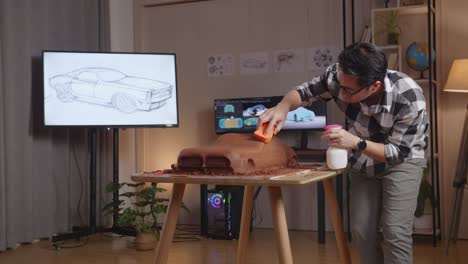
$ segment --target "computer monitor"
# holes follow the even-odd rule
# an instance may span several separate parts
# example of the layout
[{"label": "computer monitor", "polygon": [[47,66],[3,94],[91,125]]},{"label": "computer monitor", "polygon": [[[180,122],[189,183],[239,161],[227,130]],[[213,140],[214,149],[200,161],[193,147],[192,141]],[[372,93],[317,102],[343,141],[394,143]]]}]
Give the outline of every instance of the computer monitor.
[{"label": "computer monitor", "polygon": [[179,123],[178,115],[176,69],[176,55],[172,53],[140,53],[106,52],[54,51],[43,51],[44,126],[128,127],[177,127]]},{"label": "computer monitor", "polygon": [[[230,133],[247,133],[255,131],[259,116],[268,109],[277,105],[281,100],[282,96],[274,96],[270,97],[256,97],[246,98],[214,99],[215,116],[215,130],[217,134]],[[311,106],[305,107],[301,107],[288,113],[286,120],[283,126],[282,130],[323,130],[327,123],[326,116],[326,103],[319,101],[315,101]]]}]

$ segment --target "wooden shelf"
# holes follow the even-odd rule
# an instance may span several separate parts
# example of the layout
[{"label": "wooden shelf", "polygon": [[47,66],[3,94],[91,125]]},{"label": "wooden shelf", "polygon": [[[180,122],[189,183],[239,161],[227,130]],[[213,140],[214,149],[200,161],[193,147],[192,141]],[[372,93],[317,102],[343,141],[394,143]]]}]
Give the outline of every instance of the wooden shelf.
[{"label": "wooden shelf", "polygon": [[429,83],[429,79],[414,79],[416,83],[421,84],[428,84]]},{"label": "wooden shelf", "polygon": [[384,46],[379,46],[380,48],[385,50],[386,49],[398,49],[401,47],[398,45],[382,45]]},{"label": "wooden shelf", "polygon": [[399,15],[407,15],[422,14],[426,14],[428,13],[428,9],[427,5],[417,5],[413,6],[396,7],[392,8],[380,8],[374,9],[371,11],[376,12],[384,12],[397,11]]}]

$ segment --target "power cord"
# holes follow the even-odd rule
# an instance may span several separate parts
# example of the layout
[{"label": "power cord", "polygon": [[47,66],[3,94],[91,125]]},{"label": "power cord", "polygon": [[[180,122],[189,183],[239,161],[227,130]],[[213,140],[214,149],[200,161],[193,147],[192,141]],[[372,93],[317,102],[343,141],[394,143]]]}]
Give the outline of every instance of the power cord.
[{"label": "power cord", "polygon": [[73,241],[76,241],[74,242],[69,242],[73,240],[67,240],[68,242],[63,241],[57,242],[56,241],[53,245],[56,251],[57,250],[62,249],[66,249],[82,247],[88,244],[89,238],[89,236],[86,236],[84,240],[78,239]]}]

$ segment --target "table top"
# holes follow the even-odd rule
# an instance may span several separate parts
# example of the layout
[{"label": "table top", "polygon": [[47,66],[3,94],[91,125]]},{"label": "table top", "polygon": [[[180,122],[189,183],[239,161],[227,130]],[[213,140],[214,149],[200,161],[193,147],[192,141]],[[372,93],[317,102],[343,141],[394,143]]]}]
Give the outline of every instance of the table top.
[{"label": "table top", "polygon": [[142,173],[135,173],[131,175],[131,179],[136,182],[176,183],[191,184],[205,184],[228,185],[241,185],[272,186],[295,185],[300,185],[322,181],[329,178],[333,177],[342,172],[325,169],[318,169],[297,168],[293,169],[289,169],[268,175],[250,175],[246,176],[232,175],[206,175],[200,174],[196,175],[182,174],[164,174]]}]

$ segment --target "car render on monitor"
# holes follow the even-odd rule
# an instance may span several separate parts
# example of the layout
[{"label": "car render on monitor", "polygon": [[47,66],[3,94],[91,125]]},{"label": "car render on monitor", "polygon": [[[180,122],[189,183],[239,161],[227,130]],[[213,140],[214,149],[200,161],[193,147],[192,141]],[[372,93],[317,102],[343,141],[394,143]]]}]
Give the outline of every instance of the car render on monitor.
[{"label": "car render on monitor", "polygon": [[46,126],[94,126],[117,127],[133,127],[142,126],[169,127],[178,126],[177,84],[176,77],[176,59],[175,54],[164,53],[111,53],[56,51],[43,51],[44,103],[44,121]]},{"label": "car render on monitor", "polygon": [[[215,129],[217,134],[228,133],[245,133],[255,131],[259,116],[268,109],[275,106],[281,101],[282,96],[275,96],[271,97],[259,97],[245,98],[223,99],[214,99],[215,109]],[[300,107],[295,110],[288,113],[282,129],[285,130],[323,130],[326,125],[326,103],[319,101],[315,101],[308,107]]]}]

